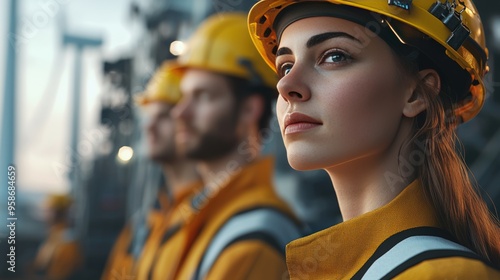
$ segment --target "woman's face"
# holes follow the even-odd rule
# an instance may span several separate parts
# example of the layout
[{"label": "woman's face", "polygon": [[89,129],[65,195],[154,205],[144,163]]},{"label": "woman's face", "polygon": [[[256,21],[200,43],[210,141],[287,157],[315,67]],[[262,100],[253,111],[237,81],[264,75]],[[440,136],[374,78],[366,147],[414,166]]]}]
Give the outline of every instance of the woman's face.
[{"label": "woman's face", "polygon": [[290,165],[297,170],[324,169],[359,160],[375,159],[383,154],[392,143],[398,131],[403,115],[402,111],[408,91],[412,91],[410,79],[404,74],[396,56],[388,45],[380,38],[360,25],[349,21],[331,17],[313,17],[297,21],[288,26],[283,32],[277,53],[276,64],[280,78],[277,87],[280,94],[277,103],[277,114]]}]

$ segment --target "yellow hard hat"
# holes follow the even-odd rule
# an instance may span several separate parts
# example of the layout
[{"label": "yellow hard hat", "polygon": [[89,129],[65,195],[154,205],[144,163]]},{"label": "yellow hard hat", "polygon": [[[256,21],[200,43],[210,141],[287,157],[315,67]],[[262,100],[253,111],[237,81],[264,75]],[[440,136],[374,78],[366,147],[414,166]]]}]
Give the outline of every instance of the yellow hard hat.
[{"label": "yellow hard hat", "polygon": [[[488,51],[486,47],[483,26],[476,8],[471,0],[447,0],[443,1],[429,0],[412,1],[408,0],[329,0],[325,1],[299,0],[262,0],[254,5],[249,14],[248,21],[250,34],[255,45],[269,66],[276,71],[275,66],[275,55],[279,41],[276,24],[285,13],[279,14],[284,10],[307,10],[307,5],[322,5],[319,3],[337,4],[338,10],[346,10],[346,15],[352,11],[364,10],[368,16],[364,20],[365,27],[387,27],[399,42],[416,48],[430,60],[450,87],[456,116],[463,122],[470,120],[479,112],[484,102],[485,89],[483,78],[488,71],[487,61]],[[341,11],[335,17],[350,19]]]},{"label": "yellow hard hat", "polygon": [[58,210],[65,210],[69,208],[73,202],[73,200],[69,195],[61,194],[53,194],[49,195],[46,201],[46,205],[51,209]]},{"label": "yellow hard hat", "polygon": [[179,90],[180,76],[178,72],[172,70],[174,69],[176,64],[174,61],[167,61],[162,64],[150,80],[147,86],[145,91],[136,97],[136,102],[140,105],[145,105],[151,102],[164,102],[170,104],[176,104],[180,100],[181,96],[180,89]]},{"label": "yellow hard hat", "polygon": [[253,44],[248,32],[247,21],[246,23],[247,16],[243,13],[232,12],[230,13],[219,13],[209,18],[204,22],[200,26],[191,37],[188,41],[186,51],[178,59],[180,69],[194,68],[198,68],[238,77],[248,80],[251,84],[261,86],[259,85],[275,88],[277,81],[276,74],[268,68],[266,64]]}]

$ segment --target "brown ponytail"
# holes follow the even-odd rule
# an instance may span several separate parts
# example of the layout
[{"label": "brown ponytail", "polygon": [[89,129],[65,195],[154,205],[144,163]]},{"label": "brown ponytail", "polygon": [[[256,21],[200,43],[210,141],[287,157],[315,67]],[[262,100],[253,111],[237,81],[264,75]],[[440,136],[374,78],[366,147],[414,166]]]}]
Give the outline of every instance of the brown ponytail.
[{"label": "brown ponytail", "polygon": [[418,166],[418,174],[427,195],[432,202],[445,229],[455,236],[458,242],[474,251],[485,259],[489,261],[496,267],[500,268],[500,228],[498,219],[491,214],[469,178],[468,168],[457,151],[455,144],[459,142],[455,132],[456,124],[452,109],[452,103],[443,90],[436,99],[436,94],[422,83],[417,90],[425,99],[428,105],[427,110],[417,117],[415,123],[416,135],[412,138],[424,143],[426,151],[422,165]]}]

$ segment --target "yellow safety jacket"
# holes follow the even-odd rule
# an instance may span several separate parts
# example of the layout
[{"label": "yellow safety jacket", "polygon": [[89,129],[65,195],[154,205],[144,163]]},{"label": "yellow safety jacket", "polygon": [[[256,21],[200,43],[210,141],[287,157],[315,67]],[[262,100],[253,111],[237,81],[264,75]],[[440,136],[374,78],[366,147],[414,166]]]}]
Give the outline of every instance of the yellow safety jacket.
[{"label": "yellow safety jacket", "polygon": [[[291,242],[286,248],[288,268],[291,280],[356,279],[360,276],[360,272],[368,266],[365,266],[383,255],[381,250],[390,245],[387,240],[391,241],[390,237],[397,236],[401,233],[417,230],[433,228],[440,228],[436,212],[426,197],[419,181],[415,181],[407,187],[391,202],[380,208],[306,237]],[[462,256],[451,256],[418,261],[389,279],[500,279],[500,272],[487,265],[480,260]],[[405,253],[404,247],[399,251],[394,251],[392,257],[384,260],[386,262],[397,261],[397,256]],[[418,241],[417,248],[428,236]],[[377,277],[375,279],[387,279]]]},{"label": "yellow safety jacket", "polygon": [[115,280],[122,279],[129,276],[133,274],[133,269],[135,261],[133,257],[128,253],[128,249],[132,241],[133,234],[131,225],[127,224],[120,233],[108,257],[108,260],[101,279],[104,280]]},{"label": "yellow safety jacket", "polygon": [[83,255],[79,243],[73,236],[65,223],[60,223],[52,226],[46,240],[41,245],[34,262],[35,273],[47,280],[60,280],[67,279],[75,273],[82,267],[83,261]]},{"label": "yellow safety jacket", "polygon": [[[212,193],[201,192],[193,197],[192,201],[184,204],[178,211],[182,211],[183,225],[178,231],[170,236],[160,248],[152,273],[152,280],[185,279],[192,279],[200,269],[200,265],[207,259],[207,252],[214,248],[215,240],[226,242],[221,248],[208,266],[205,274],[197,276],[201,279],[223,280],[254,279],[280,279],[287,274],[283,248],[277,248],[260,236],[252,221],[246,222],[242,220],[244,224],[239,228],[225,228],[229,225],[238,223],[239,215],[258,213],[258,209],[273,209],[293,222],[295,228],[290,228],[289,232],[295,232],[297,223],[289,207],[275,193],[272,186],[272,179],[273,161],[270,157],[258,160],[240,169],[234,174],[221,174],[221,178],[227,175],[227,180],[219,185],[216,192]],[[224,240],[224,236],[219,234],[225,231],[230,235],[245,226],[248,230],[244,236],[232,236],[233,240]],[[299,234],[292,234],[294,240]]]},{"label": "yellow safety jacket", "polygon": [[169,201],[166,193],[160,191],[157,200],[159,208],[151,210],[147,218],[147,224],[149,231],[147,238],[142,248],[139,258],[134,257],[131,249],[133,236],[133,231],[131,223],[127,224],[118,237],[108,259],[106,267],[101,279],[104,280],[110,280],[129,279],[134,280],[147,279],[154,257],[164,235],[167,232],[176,224],[172,222],[178,220],[177,214],[180,213],[176,209],[187,199],[194,193],[199,190],[201,186],[201,182],[196,182],[182,188],[182,191],[178,193],[176,197]]}]

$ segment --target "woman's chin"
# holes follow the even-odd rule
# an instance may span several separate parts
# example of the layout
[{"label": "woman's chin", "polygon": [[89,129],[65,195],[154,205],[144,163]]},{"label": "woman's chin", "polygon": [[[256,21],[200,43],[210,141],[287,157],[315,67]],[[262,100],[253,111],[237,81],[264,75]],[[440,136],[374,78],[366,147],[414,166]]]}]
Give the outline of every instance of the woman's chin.
[{"label": "woman's chin", "polygon": [[288,161],[290,166],[294,169],[298,171],[308,171],[312,170],[323,169],[322,168],[321,164],[319,164],[316,159],[306,155],[299,155],[295,154],[293,155],[287,154]]}]

